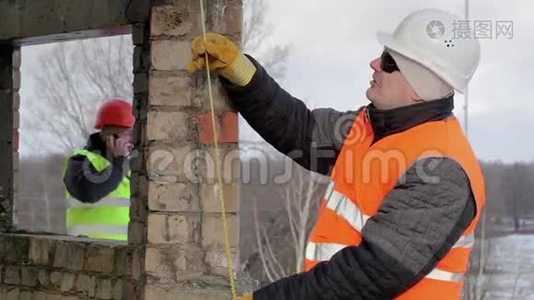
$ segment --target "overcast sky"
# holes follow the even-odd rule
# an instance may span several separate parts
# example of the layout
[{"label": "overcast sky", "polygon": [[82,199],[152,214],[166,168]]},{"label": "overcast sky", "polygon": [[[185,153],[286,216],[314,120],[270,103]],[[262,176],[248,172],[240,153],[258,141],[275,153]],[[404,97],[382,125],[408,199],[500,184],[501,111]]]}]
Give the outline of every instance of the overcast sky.
[{"label": "overcast sky", "polygon": [[[291,49],[286,75],[281,84],[294,96],[307,99],[312,107],[332,107],[342,110],[354,109],[368,103],[365,96],[372,72],[368,63],[381,53],[382,47],[376,40],[376,30],[392,31],[401,19],[412,11],[423,8],[440,8],[464,16],[465,2],[456,0],[402,0],[380,0],[370,1],[336,0],[329,1],[309,0],[305,1],[269,0],[268,20],[273,26],[273,37],[280,43],[290,43]],[[531,133],[534,128],[534,80],[532,74],[534,67],[534,1],[530,0],[469,0],[470,20],[490,20],[493,24],[493,39],[481,40],[482,54],[480,65],[470,85],[469,98],[469,135],[473,146],[479,157],[486,160],[519,161],[534,160],[534,142]],[[513,21],[513,39],[495,38],[496,21]],[[464,96],[457,94],[455,114],[463,121]]]},{"label": "overcast sky", "polygon": [[[454,0],[385,0],[365,1],[343,0],[320,1],[268,0],[267,21],[272,24],[273,31],[272,40],[278,43],[290,45],[291,49],[285,76],[281,81],[282,86],[296,97],[306,99],[311,107],[331,107],[341,110],[353,110],[368,103],[365,96],[372,72],[368,63],[381,53],[382,47],[376,40],[376,30],[392,31],[403,17],[416,9],[427,8],[440,8],[464,16],[464,1]],[[531,133],[534,128],[534,82],[532,74],[534,70],[534,2],[530,0],[470,0],[470,18],[474,20],[490,20],[495,28],[495,21],[513,21],[513,39],[496,38],[481,40],[482,56],[479,68],[471,82],[469,96],[469,136],[475,150],[481,159],[507,161],[534,161],[534,143]],[[31,78],[23,75],[34,69],[39,47],[23,47],[23,61],[22,100],[31,96]],[[457,93],[455,114],[463,121],[464,98]],[[243,136],[251,136],[245,131]]]}]

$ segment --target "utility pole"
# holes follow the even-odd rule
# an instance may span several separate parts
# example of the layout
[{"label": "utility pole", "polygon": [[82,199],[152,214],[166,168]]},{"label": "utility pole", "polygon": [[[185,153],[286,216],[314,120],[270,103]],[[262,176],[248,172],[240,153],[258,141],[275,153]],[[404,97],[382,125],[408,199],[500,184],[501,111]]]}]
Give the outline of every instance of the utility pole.
[{"label": "utility pole", "polygon": [[[485,213],[483,212],[480,219],[480,252],[478,264],[478,274],[476,275],[477,279],[475,282],[475,288],[476,292],[475,299],[482,299],[482,287],[484,283],[483,280],[486,257],[485,245],[486,239],[485,237],[486,233],[486,220]],[[465,135],[469,136],[468,118],[469,110],[468,112],[469,96],[469,84],[468,84],[465,91],[464,96],[465,101],[464,108],[464,125]],[[465,20],[469,22],[469,0],[465,0],[465,7],[464,5],[465,13]]]},{"label": "utility pole", "polygon": [[[469,84],[468,84],[465,91],[464,96],[465,101],[464,108],[464,128],[466,136],[470,135],[469,134],[468,127],[468,108],[469,88]],[[465,20],[468,21],[469,21],[469,0],[465,0]]]}]

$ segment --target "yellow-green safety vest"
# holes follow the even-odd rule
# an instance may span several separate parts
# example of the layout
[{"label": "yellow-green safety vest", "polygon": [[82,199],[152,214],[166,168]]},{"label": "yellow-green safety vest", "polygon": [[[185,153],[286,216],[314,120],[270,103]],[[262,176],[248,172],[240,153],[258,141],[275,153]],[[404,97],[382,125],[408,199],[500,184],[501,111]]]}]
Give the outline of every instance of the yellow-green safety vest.
[{"label": "yellow-green safety vest", "polygon": [[[66,219],[67,231],[69,235],[76,236],[82,235],[97,239],[127,240],[127,236],[129,220],[130,194],[130,181],[129,176],[124,176],[117,188],[96,203],[84,203],[76,199],[66,190],[66,198],[68,202],[68,207],[66,215]],[[67,160],[74,156],[85,156],[96,170],[101,173],[112,164],[105,157],[87,150],[83,149],[74,152]]]}]

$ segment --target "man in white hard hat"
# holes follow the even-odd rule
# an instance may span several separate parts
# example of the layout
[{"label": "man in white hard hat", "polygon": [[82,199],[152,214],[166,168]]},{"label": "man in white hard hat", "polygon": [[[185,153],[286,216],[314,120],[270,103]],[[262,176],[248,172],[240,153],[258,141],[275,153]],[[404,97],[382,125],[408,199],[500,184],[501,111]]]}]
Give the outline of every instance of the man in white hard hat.
[{"label": "man in white hard hat", "polygon": [[463,92],[478,65],[480,48],[476,40],[454,39],[452,23],[460,17],[438,10],[419,10],[404,18],[393,34],[378,33],[378,39],[384,46],[384,52],[369,64],[373,71],[371,85],[365,94],[371,103],[355,111],[339,112],[332,109],[308,110],[304,103],[284,91],[252,57],[243,55],[231,41],[217,34],[208,34],[206,45],[200,37],[192,42],[193,58],[190,65],[192,71],[205,68],[204,53],[209,53],[210,67],[221,75],[221,80],[230,98],[247,122],[267,141],[283,153],[301,153],[299,157],[291,156],[295,161],[308,169],[330,176],[332,180],[322,200],[319,217],[310,235],[303,272],[275,282],[239,299],[269,300],[302,299],[460,299],[469,257],[474,241],[473,235],[485,202],[483,177],[475,155],[452,112],[454,91]]}]

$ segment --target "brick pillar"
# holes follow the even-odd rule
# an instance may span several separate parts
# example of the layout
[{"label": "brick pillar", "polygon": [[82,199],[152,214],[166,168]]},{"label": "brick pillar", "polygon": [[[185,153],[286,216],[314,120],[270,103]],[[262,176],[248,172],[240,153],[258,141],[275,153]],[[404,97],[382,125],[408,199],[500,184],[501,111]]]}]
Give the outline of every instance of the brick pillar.
[{"label": "brick pillar", "polygon": [[145,161],[145,154],[148,141],[146,139],[146,115],[148,99],[148,86],[150,47],[149,41],[148,24],[142,23],[135,23],[132,29],[132,38],[134,46],[133,61],[133,68],[134,76],[133,89],[134,93],[133,104],[134,113],[137,120],[134,130],[134,135],[136,151],[130,164],[131,170],[131,203],[128,242],[132,249],[131,272],[129,280],[124,280],[122,293],[124,299],[144,299],[143,292],[143,286],[145,281],[144,270],[144,261],[145,249],[147,238],[147,205],[148,201],[147,197],[148,193],[146,164]]},{"label": "brick pillar", "polygon": [[9,45],[0,45],[0,155],[0,197],[0,232],[9,231],[13,225],[13,201],[16,191],[16,187],[18,164],[18,153],[19,103],[20,74],[19,70],[20,66],[20,48]]},{"label": "brick pillar", "polygon": [[[230,299],[230,291],[227,277],[227,266],[235,263],[226,261],[224,249],[222,222],[213,162],[213,135],[207,95],[206,76],[202,74],[192,75],[185,70],[190,57],[190,40],[201,33],[200,9],[198,0],[156,0],[151,10],[151,24],[138,24],[133,29],[133,38],[136,47],[134,53],[134,104],[138,119],[136,132],[139,154],[132,164],[132,207],[129,241],[136,249],[133,260],[133,276],[131,282],[125,286],[124,295],[133,299]],[[239,162],[237,138],[237,115],[231,108],[217,80],[213,77],[217,123],[223,162],[222,170],[226,175],[224,188],[232,253],[235,261],[238,231],[237,208],[238,187],[236,180]],[[207,0],[208,29],[225,34],[237,41],[240,40],[242,20],[240,1]]]}]

